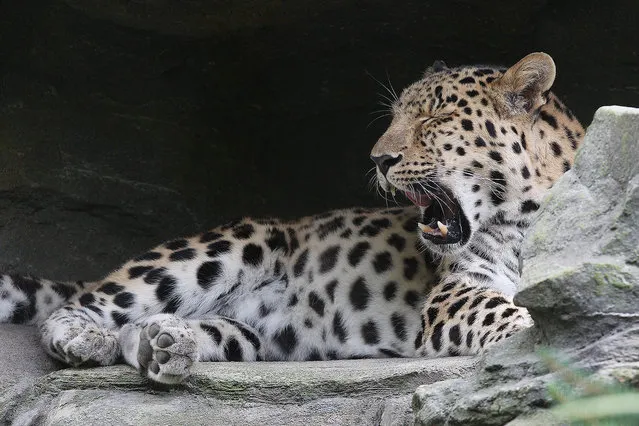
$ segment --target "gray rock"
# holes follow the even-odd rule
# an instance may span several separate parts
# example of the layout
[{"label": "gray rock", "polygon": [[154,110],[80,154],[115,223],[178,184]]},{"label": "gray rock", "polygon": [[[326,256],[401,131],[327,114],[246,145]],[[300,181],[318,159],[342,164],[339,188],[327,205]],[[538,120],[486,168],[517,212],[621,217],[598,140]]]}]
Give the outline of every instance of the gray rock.
[{"label": "gray rock", "polygon": [[475,367],[477,359],[460,357],[436,360],[391,359],[385,360],[360,360],[290,363],[203,363],[198,365],[189,381],[179,388],[169,389],[153,386],[127,365],[90,369],[66,369],[51,373],[16,391],[12,387],[0,396],[0,421],[22,424],[70,425],[103,424],[230,424],[244,425],[281,424],[294,425],[317,424],[367,424],[406,425],[411,423],[410,397],[417,385],[468,375]]},{"label": "gray rock", "polygon": [[639,319],[639,219],[639,114],[637,109],[620,107],[603,107],[597,112],[573,167],[553,188],[547,197],[534,227],[528,236],[524,249],[523,285],[515,300],[529,308],[554,345],[576,345],[575,339],[590,341],[595,333],[604,334],[621,322]]},{"label": "gray rock", "polygon": [[594,377],[609,383],[637,384],[639,380],[639,225],[639,109],[613,106],[599,108],[581,147],[572,170],[556,183],[544,201],[539,215],[524,244],[522,286],[515,298],[515,302],[528,308],[535,321],[535,327],[514,337],[491,349],[482,357],[480,370],[469,380],[455,380],[419,387],[413,398],[417,425],[502,425],[520,417],[514,424],[531,424],[544,418],[543,424],[553,424],[549,412],[541,410],[554,405],[547,388],[558,379],[556,372],[542,359],[540,349],[550,347],[557,350],[577,368],[592,372]]},{"label": "gray rock", "polygon": [[360,399],[338,397],[321,399],[299,404],[277,405],[259,402],[235,404],[208,397],[196,396],[183,393],[161,394],[137,393],[127,393],[111,391],[90,390],[82,392],[74,391],[63,391],[59,397],[50,402],[56,409],[38,420],[47,425],[102,425],[107,424],[130,425],[169,425],[173,424],[186,425],[290,425],[294,426],[317,425],[410,425],[411,416],[408,410],[410,397],[397,398],[393,400],[390,409],[400,407],[401,412],[393,411],[390,418],[386,417],[389,403],[378,398]]},{"label": "gray rock", "polygon": [[418,385],[467,376],[475,369],[477,359],[463,357],[434,360],[395,359],[283,363],[204,363],[197,365],[191,378],[183,386],[172,389],[152,385],[131,368],[124,365],[91,369],[64,369],[42,352],[36,327],[3,324],[0,328],[0,358],[3,367],[0,373],[0,424],[29,425],[177,424],[248,425],[280,424],[297,425],[351,425],[356,424],[407,425],[412,423],[411,394]]},{"label": "gray rock", "polygon": [[35,327],[21,325],[3,324],[0,328],[0,359],[2,362],[2,367],[0,370],[0,392],[22,381],[32,381],[60,367],[60,366],[45,354],[39,342],[39,336]]}]

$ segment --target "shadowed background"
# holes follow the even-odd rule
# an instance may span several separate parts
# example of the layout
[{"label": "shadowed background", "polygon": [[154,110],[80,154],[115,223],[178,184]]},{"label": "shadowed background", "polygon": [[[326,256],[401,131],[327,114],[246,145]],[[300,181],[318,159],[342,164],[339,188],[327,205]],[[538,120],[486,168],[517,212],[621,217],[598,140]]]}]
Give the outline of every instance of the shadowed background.
[{"label": "shadowed background", "polygon": [[639,105],[639,50],[636,38],[639,1],[498,1],[489,3],[466,0],[434,1],[346,0],[284,2],[271,0],[217,1],[162,1],[0,0],[0,270],[35,274],[58,279],[94,279],[126,259],[163,240],[199,231],[242,215],[294,217],[333,208],[386,203],[368,186],[369,151],[390,120],[386,116],[370,124],[381,110],[379,93],[387,94],[374,78],[399,89],[417,78],[434,60],[441,59],[451,66],[466,63],[512,64],[531,51],[550,52],[559,67],[555,90],[586,125],[598,106],[606,104]]}]

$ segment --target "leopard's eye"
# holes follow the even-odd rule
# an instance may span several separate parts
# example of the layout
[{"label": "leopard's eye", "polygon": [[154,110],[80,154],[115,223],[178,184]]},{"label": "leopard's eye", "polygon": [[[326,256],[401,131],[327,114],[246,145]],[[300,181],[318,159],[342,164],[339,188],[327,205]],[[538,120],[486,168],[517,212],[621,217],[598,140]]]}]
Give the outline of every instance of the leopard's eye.
[{"label": "leopard's eye", "polygon": [[437,115],[429,116],[423,116],[418,118],[419,123],[423,125],[434,120],[444,118],[451,114],[440,114],[438,113]]}]

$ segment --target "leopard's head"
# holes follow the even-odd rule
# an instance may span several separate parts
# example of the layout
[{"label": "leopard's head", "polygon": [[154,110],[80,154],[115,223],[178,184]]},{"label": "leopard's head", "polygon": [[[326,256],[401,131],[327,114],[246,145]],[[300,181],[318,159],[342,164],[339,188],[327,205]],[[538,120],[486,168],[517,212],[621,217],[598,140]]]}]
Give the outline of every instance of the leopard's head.
[{"label": "leopard's head", "polygon": [[[449,68],[439,61],[427,70],[423,78],[406,88],[392,105],[392,123],[373,148],[371,157],[376,164],[378,183],[384,191],[404,193],[420,210],[419,233],[425,245],[434,252],[442,254],[454,252],[468,243],[476,231],[498,220],[526,221],[527,214],[535,211],[544,192],[571,164],[576,146],[567,137],[561,125],[573,119],[557,111],[562,105],[549,91],[555,77],[555,65],[551,57],[544,53],[532,53],[508,69],[484,66],[468,66]],[[571,152],[558,156],[553,154],[551,141],[564,147],[572,145]],[[575,119],[571,128],[575,132],[582,128]]]}]

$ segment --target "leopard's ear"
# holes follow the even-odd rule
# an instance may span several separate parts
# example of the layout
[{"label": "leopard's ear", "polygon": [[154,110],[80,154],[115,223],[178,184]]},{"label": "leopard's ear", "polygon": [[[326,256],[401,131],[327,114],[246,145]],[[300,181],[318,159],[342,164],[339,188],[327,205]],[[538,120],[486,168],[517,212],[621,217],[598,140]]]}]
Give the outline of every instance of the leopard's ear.
[{"label": "leopard's ear", "polygon": [[504,72],[500,78],[494,81],[491,85],[497,91],[498,101],[506,112],[514,115],[519,113],[535,111],[546,103],[547,95],[555,79],[556,69],[553,59],[547,53],[536,52],[528,55]]},{"label": "leopard's ear", "polygon": [[439,72],[448,69],[444,61],[440,60],[435,60],[431,66],[427,68],[425,72],[424,71],[424,76],[426,76],[435,72]]},{"label": "leopard's ear", "polygon": [[432,68],[432,70],[436,72],[441,71],[445,69],[447,69],[447,67],[444,61],[440,60],[436,60],[432,65],[430,68]]}]

